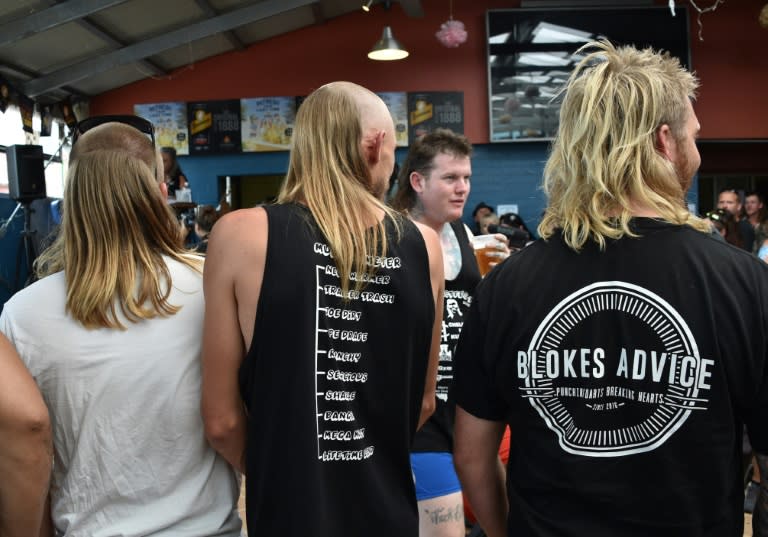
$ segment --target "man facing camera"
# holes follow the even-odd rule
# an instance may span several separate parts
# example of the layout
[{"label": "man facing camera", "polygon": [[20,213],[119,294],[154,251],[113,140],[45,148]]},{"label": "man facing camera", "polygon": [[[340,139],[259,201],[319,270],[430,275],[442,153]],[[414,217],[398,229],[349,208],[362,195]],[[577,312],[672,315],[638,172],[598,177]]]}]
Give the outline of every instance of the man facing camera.
[{"label": "man facing camera", "polygon": [[[757,452],[768,452],[768,367],[768,268],[749,254],[710,237],[708,224],[688,212],[684,196],[701,161],[694,141],[700,128],[691,103],[698,85],[695,77],[670,56],[601,41],[588,44],[564,91],[559,129],[543,174],[548,206],[538,232],[544,238],[515,253],[479,285],[458,345],[454,392],[457,404],[455,461],[465,491],[488,537],[519,536],[556,537],[717,537],[742,535],[741,430],[745,422]],[[495,453],[505,424],[511,427],[511,442],[506,484]]]}]

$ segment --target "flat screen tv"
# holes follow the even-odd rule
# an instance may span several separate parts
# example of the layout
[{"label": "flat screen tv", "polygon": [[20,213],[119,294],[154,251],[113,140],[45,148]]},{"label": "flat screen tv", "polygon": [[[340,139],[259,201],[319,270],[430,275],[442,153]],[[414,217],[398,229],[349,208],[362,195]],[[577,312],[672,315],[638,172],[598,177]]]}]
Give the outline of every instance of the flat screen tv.
[{"label": "flat screen tv", "polygon": [[489,10],[487,14],[487,52],[490,124],[490,141],[499,142],[549,140],[555,136],[559,117],[559,101],[556,97],[580,58],[575,51],[589,41],[606,38],[618,45],[631,44],[637,47],[664,50],[679,58],[684,66],[690,67],[689,36],[689,18],[687,8],[677,6],[674,17],[669,8],[662,6],[641,7],[552,8]]}]

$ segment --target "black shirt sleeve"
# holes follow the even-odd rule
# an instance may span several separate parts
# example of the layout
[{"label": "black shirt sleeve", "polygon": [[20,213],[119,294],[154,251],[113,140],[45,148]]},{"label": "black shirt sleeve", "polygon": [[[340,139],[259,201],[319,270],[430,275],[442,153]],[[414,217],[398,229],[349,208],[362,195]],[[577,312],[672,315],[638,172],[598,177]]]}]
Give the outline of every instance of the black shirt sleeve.
[{"label": "black shirt sleeve", "polygon": [[495,382],[495,365],[498,357],[494,356],[488,344],[488,306],[490,302],[486,298],[493,289],[490,281],[486,279],[478,287],[463,326],[461,335],[457,346],[454,365],[454,382],[451,393],[455,403],[474,416],[491,421],[503,421],[507,415],[505,402],[499,397]]}]

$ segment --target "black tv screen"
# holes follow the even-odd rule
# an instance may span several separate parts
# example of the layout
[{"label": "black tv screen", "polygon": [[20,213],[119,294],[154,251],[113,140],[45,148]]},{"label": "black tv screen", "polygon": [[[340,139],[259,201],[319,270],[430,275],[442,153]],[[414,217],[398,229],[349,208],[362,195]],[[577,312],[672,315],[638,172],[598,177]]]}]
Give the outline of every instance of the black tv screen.
[{"label": "black tv screen", "polygon": [[555,8],[488,10],[487,15],[487,53],[489,85],[490,141],[497,142],[547,140],[555,137],[559,116],[559,101],[556,97],[581,56],[574,53],[585,43],[605,37],[617,45],[631,44],[639,48],[650,48],[666,51],[679,58],[684,66],[690,68],[689,35],[689,20],[687,8],[680,6],[676,7],[674,17],[669,7],[649,6],[645,7],[607,8]]}]

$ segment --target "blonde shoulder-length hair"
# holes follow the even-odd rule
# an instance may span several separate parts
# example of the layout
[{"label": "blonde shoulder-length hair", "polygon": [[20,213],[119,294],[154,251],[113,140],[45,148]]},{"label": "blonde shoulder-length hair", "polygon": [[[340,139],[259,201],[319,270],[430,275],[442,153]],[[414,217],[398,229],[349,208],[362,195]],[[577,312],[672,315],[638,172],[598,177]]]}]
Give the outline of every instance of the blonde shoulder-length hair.
[{"label": "blonde shoulder-length hair", "polygon": [[175,314],[180,308],[168,302],[172,284],[171,275],[162,256],[167,256],[198,271],[202,270],[202,260],[185,253],[175,217],[163,198],[154,172],[147,163],[124,150],[100,148],[78,154],[70,165],[63,201],[64,208],[61,228],[55,241],[36,261],[37,274],[41,277],[64,270],[67,290],[66,301],[67,312],[87,328],[124,328],[117,310],[130,322]]},{"label": "blonde shoulder-length hair", "polygon": [[[278,197],[278,203],[296,202],[305,204],[310,210],[330,248],[338,271],[344,296],[349,292],[351,273],[371,275],[376,269],[370,257],[387,255],[386,220],[393,221],[398,235],[401,229],[401,217],[373,194],[372,177],[362,148],[363,124],[359,99],[378,99],[376,95],[357,85],[351,92],[345,83],[340,85],[331,83],[315,90],[301,105],[297,113],[287,175]],[[357,276],[353,288],[359,292],[365,279]],[[385,214],[384,219],[372,222],[377,208]]]},{"label": "blonde shoulder-length hair", "polygon": [[666,222],[689,225],[702,231],[709,231],[708,224],[687,211],[684,185],[688,179],[679,177],[674,165],[659,152],[656,145],[657,130],[664,124],[668,125],[676,139],[682,139],[688,114],[688,101],[694,98],[698,83],[696,77],[682,67],[676,58],[647,49],[639,50],[632,47],[617,48],[605,40],[586,44],[578,51],[585,54],[571,75],[565,88],[560,113],[560,125],[544,170],[544,190],[548,198],[548,206],[538,229],[542,238],[550,238],[559,228],[567,245],[578,251],[591,239],[604,248],[606,240],[635,235],[630,228],[633,206],[639,205],[653,210]]}]

